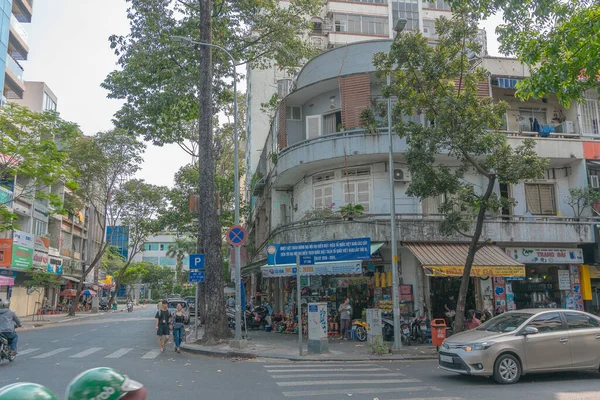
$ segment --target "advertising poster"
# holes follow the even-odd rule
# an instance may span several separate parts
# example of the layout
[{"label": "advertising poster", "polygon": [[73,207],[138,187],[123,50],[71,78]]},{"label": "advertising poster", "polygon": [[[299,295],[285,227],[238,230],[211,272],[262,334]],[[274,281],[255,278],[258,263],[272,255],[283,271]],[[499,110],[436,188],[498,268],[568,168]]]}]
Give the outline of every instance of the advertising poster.
[{"label": "advertising poster", "polygon": [[583,311],[584,308],[581,287],[579,268],[578,265],[569,265],[570,281],[570,291],[567,297],[567,308],[572,309]]},{"label": "advertising poster", "polygon": [[12,239],[0,239],[0,268],[10,268],[12,259]]},{"label": "advertising poster", "polygon": [[500,277],[494,277],[494,306],[496,310],[500,309],[504,311],[508,311],[507,310],[506,282],[504,278]]},{"label": "advertising poster", "polygon": [[33,235],[18,230],[14,230],[13,234],[12,257],[12,268],[19,270],[31,269],[33,264],[34,249],[35,243]]}]

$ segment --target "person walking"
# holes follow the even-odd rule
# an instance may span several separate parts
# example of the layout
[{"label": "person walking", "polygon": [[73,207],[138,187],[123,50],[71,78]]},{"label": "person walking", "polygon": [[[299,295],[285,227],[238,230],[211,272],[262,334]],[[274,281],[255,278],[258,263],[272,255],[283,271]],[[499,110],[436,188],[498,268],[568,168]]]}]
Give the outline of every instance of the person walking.
[{"label": "person walking", "polygon": [[350,325],[352,309],[351,305],[349,303],[350,299],[346,297],[344,303],[339,307],[340,317],[340,340],[342,339],[347,340],[347,333],[350,328]]},{"label": "person walking", "polygon": [[169,334],[169,325],[171,316],[168,310],[168,302],[164,299],[161,304],[161,309],[157,312],[155,316],[156,322],[156,327],[159,344],[161,352],[164,352],[166,343],[168,342]]},{"label": "person walking", "polygon": [[185,333],[184,326],[185,321],[186,322],[187,318],[186,314],[183,312],[181,303],[177,303],[177,310],[173,316],[173,333],[175,345],[175,352],[180,353],[180,347],[182,339],[182,335]]}]

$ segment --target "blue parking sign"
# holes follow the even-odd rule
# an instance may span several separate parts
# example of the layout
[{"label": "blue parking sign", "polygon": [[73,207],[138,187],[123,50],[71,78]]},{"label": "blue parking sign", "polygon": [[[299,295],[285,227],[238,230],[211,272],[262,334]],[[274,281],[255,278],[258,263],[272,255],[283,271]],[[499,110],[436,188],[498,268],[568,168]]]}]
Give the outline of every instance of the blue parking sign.
[{"label": "blue parking sign", "polygon": [[189,256],[189,269],[192,270],[196,270],[203,271],[205,268],[205,255],[203,254],[193,254]]}]

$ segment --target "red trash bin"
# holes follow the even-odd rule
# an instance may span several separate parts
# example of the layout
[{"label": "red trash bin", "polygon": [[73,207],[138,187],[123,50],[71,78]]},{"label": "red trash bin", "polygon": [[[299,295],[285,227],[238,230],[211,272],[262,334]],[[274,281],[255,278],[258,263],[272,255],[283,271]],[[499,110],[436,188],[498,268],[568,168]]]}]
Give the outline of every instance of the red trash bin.
[{"label": "red trash bin", "polygon": [[446,339],[446,323],[444,319],[435,319],[431,322],[432,338],[432,344],[437,347],[441,346],[443,341]]}]

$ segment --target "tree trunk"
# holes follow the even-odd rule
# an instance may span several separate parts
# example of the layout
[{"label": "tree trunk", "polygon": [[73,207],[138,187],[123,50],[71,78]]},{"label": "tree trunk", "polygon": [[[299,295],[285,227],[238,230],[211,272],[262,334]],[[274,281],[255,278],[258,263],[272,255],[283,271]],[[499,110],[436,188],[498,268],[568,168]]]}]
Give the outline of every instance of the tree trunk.
[{"label": "tree trunk", "polygon": [[[230,336],[226,318],[222,277],[221,230],[217,207],[215,181],[214,149],[212,120],[213,116],[212,75],[212,52],[210,46],[198,46],[200,56],[199,65],[199,133],[198,142],[199,192],[199,229],[198,248],[205,256],[205,276],[206,282],[203,293],[207,308],[205,331],[203,342],[212,343]],[[212,0],[198,0],[199,20],[199,41],[205,43],[212,43]]]},{"label": "tree trunk", "polygon": [[68,316],[75,316],[76,314],[77,307],[79,303],[79,298],[81,295],[82,290],[83,292],[83,287],[85,276],[84,274],[80,280],[80,281],[77,285],[77,292],[75,297],[73,298],[71,306],[69,309]]},{"label": "tree trunk", "polygon": [[471,239],[462,277],[457,302],[455,319],[453,332],[456,333],[463,331],[465,320],[465,312],[466,300],[469,284],[470,274],[476,253],[479,249],[478,245],[482,233],[484,220],[487,209],[486,205],[493,192],[496,179],[495,174],[488,178],[488,185],[482,199],[480,208],[477,217],[474,233]]},{"label": "tree trunk", "polygon": [[124,274],[128,268],[130,266],[132,257],[136,255],[134,254],[121,269],[119,273],[115,282],[115,290],[112,294],[109,300],[108,305],[109,309],[112,305],[114,301],[121,284],[122,280],[122,278]]}]

